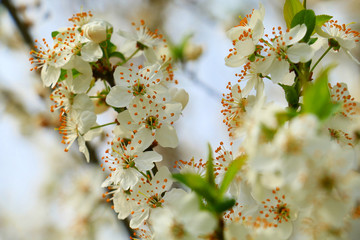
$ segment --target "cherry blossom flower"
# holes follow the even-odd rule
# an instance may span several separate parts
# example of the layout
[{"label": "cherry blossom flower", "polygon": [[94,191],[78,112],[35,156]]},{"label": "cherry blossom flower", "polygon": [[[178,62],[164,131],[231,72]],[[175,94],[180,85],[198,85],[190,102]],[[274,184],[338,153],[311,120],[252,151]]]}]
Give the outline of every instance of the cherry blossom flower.
[{"label": "cherry blossom flower", "polygon": [[225,58],[225,62],[227,66],[234,67],[238,67],[242,65],[247,61],[249,56],[253,54],[256,50],[256,45],[262,37],[264,32],[263,19],[264,19],[265,11],[261,3],[258,10],[253,10],[253,13],[243,18],[238,26],[236,26],[228,31],[227,35],[232,41],[234,48],[230,49],[229,55]]},{"label": "cherry blossom flower", "polygon": [[60,118],[61,122],[61,126],[59,128],[59,133],[63,135],[62,143],[69,145],[65,149],[67,152],[76,139],[78,140],[79,149],[85,156],[89,163],[89,153],[87,148],[84,142],[91,140],[97,132],[90,129],[92,127],[96,124],[96,116],[93,112],[89,111],[78,111],[76,110],[66,111],[62,109]]},{"label": "cherry blossom flower", "polygon": [[139,66],[139,71],[135,72],[130,68],[123,67],[121,66],[117,67],[114,73],[114,77],[116,85],[112,88],[107,96],[106,101],[109,105],[116,107],[124,107],[132,104],[139,98],[149,99],[153,101],[160,102],[166,102],[170,100],[170,95],[167,88],[159,84],[163,75],[159,71],[160,65],[156,64],[151,66],[143,68]]},{"label": "cherry blossom flower", "polygon": [[[351,58],[353,60],[358,64],[360,64],[360,62],[349,52],[354,48],[355,48],[357,42],[359,42],[360,38],[360,33],[348,27],[348,25],[343,24],[339,24],[337,20],[329,20],[331,21],[325,23],[322,27],[321,30],[323,31],[318,31],[319,35],[328,39],[330,45],[333,46],[333,50],[338,51],[339,49],[343,49]],[[334,41],[336,42],[331,42]]]},{"label": "cherry blossom flower", "polygon": [[147,170],[151,170],[154,166],[154,162],[158,162],[162,160],[162,156],[154,151],[143,151],[148,148],[153,141],[147,142],[141,139],[145,139],[140,131],[139,133],[132,137],[128,143],[123,139],[118,138],[111,143],[111,152],[110,157],[107,156],[104,158],[106,163],[110,164],[109,169],[111,172],[109,176],[102,186],[105,187],[113,184],[115,185],[119,185],[122,189],[127,190],[131,188],[136,184],[137,184],[141,175],[140,172],[146,172]]},{"label": "cherry blossom flower", "polygon": [[[134,101],[133,105],[129,105],[129,112],[134,123],[138,125],[138,132],[144,132],[144,139],[149,139],[156,140],[161,146],[166,147],[170,147],[175,148],[178,144],[178,140],[176,131],[173,125],[175,121],[179,118],[181,112],[182,106],[180,103],[176,103],[158,104],[151,101],[140,101],[143,99],[139,98]],[[119,123],[125,125],[123,126],[129,125],[129,122],[125,123],[122,119]]]},{"label": "cherry blossom flower", "polygon": [[[285,83],[291,85],[295,76],[294,72],[289,72],[290,65],[288,61],[289,60],[293,63],[303,62],[307,62],[314,56],[316,48],[312,47],[305,43],[299,43],[300,40],[305,36],[307,29],[304,23],[303,25],[298,25],[287,31],[284,34],[279,26],[279,35],[269,40],[273,45],[268,47],[270,48],[266,51],[268,55],[262,60],[261,68],[260,72],[264,73],[264,75],[271,74],[271,80],[275,83]],[[275,35],[275,28],[273,28],[273,32]]]},{"label": "cherry blossom flower", "polygon": [[40,44],[33,47],[37,50],[31,50],[30,53],[34,56],[28,59],[31,63],[36,65],[30,71],[41,68],[41,77],[43,84],[47,87],[52,87],[56,84],[59,79],[61,72],[61,67],[65,65],[69,61],[71,57],[67,50],[67,46],[64,46],[56,42],[53,47],[50,47],[46,40],[43,38],[43,45],[36,40],[35,39],[35,43]]},{"label": "cherry blossom flower", "polygon": [[146,182],[145,179],[134,187],[131,191],[131,198],[128,200],[136,203],[136,207],[131,213],[132,217],[130,221],[130,228],[137,228],[146,220],[147,220],[152,210],[163,206],[166,198],[166,193],[164,197],[163,193],[169,190],[172,184],[171,175],[167,167],[163,166],[159,170],[150,182]]}]

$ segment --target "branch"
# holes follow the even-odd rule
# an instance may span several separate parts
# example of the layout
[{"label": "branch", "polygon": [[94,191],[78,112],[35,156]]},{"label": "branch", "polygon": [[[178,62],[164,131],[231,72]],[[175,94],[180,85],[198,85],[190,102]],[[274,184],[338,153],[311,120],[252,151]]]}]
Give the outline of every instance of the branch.
[{"label": "branch", "polygon": [[8,10],[15,23],[25,42],[32,50],[34,48],[34,44],[33,39],[29,32],[28,27],[23,21],[22,22],[15,7],[12,3],[11,0],[2,0],[1,2]]}]

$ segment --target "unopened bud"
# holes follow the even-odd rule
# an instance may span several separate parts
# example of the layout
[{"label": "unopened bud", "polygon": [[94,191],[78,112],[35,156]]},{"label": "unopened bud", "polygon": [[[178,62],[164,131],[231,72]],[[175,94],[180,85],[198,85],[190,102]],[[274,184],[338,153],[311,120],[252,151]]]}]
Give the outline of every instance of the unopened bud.
[{"label": "unopened bud", "polygon": [[112,25],[109,23],[103,20],[95,20],[86,24],[82,27],[83,33],[84,31],[84,36],[90,40],[96,43],[100,43],[106,40],[107,38],[107,34],[109,29],[112,29]]},{"label": "unopened bud", "polygon": [[202,46],[193,44],[189,42],[185,45],[184,50],[184,56],[186,60],[197,60],[202,54]]},{"label": "unopened bud", "polygon": [[183,109],[185,108],[187,104],[189,99],[189,95],[184,89],[172,88],[170,90],[171,97],[172,95],[172,100],[176,102],[181,103]]}]

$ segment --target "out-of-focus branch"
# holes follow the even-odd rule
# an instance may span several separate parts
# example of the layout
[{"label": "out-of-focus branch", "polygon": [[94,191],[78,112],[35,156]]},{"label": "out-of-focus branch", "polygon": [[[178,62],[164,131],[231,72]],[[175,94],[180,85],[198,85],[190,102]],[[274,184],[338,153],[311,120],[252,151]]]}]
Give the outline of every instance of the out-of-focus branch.
[{"label": "out-of-focus branch", "polygon": [[[27,25],[21,20],[18,14],[17,10],[10,0],[2,0],[0,3],[2,3],[8,10],[10,14],[14,20],[18,29],[22,36],[26,45],[31,49],[35,48],[34,47],[34,42]],[[100,161],[96,154],[96,150],[91,144],[87,143],[88,151],[89,149],[90,159],[91,159],[90,163],[98,165],[100,164]],[[130,228],[128,219],[122,221],[125,226],[127,230],[129,235],[132,236],[134,235],[134,230]],[[26,112],[24,107],[23,105],[16,102],[17,106],[20,108],[24,109],[24,112]],[[112,73],[110,78],[108,75],[109,78],[113,80]],[[27,114],[25,115],[30,116],[28,112]],[[47,126],[52,128],[52,125]]]},{"label": "out-of-focus branch", "polygon": [[8,10],[10,14],[15,22],[17,27],[23,38],[26,44],[32,49],[33,49],[34,45],[33,39],[28,29],[28,27],[20,18],[16,9],[11,0],[2,0],[1,2]]}]

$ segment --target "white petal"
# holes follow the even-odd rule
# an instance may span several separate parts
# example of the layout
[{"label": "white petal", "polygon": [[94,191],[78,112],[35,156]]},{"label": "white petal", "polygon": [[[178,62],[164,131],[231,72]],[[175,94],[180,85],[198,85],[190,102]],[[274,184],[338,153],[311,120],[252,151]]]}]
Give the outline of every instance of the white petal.
[{"label": "white petal", "polygon": [[121,177],[120,184],[123,189],[126,190],[135,186],[138,181],[138,173],[135,169],[131,168],[127,168],[129,169],[123,170],[124,172]]},{"label": "white petal", "polygon": [[130,130],[132,131],[138,128],[138,125],[134,123],[134,120],[132,119],[128,110],[118,113],[117,120],[120,124],[120,126],[128,130]]},{"label": "white petal", "polygon": [[140,210],[140,209],[136,211],[135,212],[132,216],[132,219],[130,221],[130,227],[134,229],[140,227],[141,224],[148,218],[149,214],[149,208],[144,208],[144,211]]},{"label": "white petal", "polygon": [[57,82],[59,78],[61,73],[61,69],[47,64],[44,64],[41,71],[41,78],[43,82],[46,87],[53,87]]},{"label": "white petal", "polygon": [[291,29],[290,30],[289,32],[284,34],[284,40],[287,46],[296,43],[302,39],[305,36],[307,29],[305,24],[298,25]]},{"label": "white petal", "polygon": [[249,29],[249,27],[241,26],[237,26],[235,27],[234,27],[227,31],[226,34],[229,39],[234,40],[238,39],[241,34],[245,31],[247,32]]},{"label": "white petal", "polygon": [[81,112],[80,116],[78,122],[79,120],[79,132],[82,134],[86,133],[96,122],[96,118],[97,118],[94,112],[88,111],[83,111],[85,112]]},{"label": "white petal", "polygon": [[116,85],[126,87],[128,87],[134,81],[127,82],[127,81],[132,79],[132,77],[131,77],[133,73],[127,68],[122,66],[119,66],[115,69],[114,74],[114,78]]},{"label": "white petal", "polygon": [[84,154],[87,161],[88,163],[90,160],[89,152],[85,144],[85,141],[83,137],[82,136],[78,136],[78,139],[79,151],[83,153]]},{"label": "white petal", "polygon": [[115,192],[114,195],[113,199],[114,207],[115,212],[119,213],[118,216],[119,219],[125,219],[131,213],[132,209],[130,206],[129,208],[130,202],[126,200],[127,198],[127,194],[125,193],[120,189],[120,190]]},{"label": "white petal", "polygon": [[164,124],[163,124],[161,128],[157,129],[156,133],[155,138],[162,147],[169,147],[174,148],[178,146],[178,139],[176,131],[174,127],[170,125]]},{"label": "white petal", "polygon": [[86,43],[81,49],[81,55],[82,59],[88,62],[94,62],[101,58],[103,55],[103,53],[99,44],[95,43],[90,41],[91,42]]},{"label": "white petal", "polygon": [[264,33],[264,29],[263,22],[259,20],[258,20],[255,25],[253,29],[252,36],[254,44],[255,43],[257,43],[262,37]]},{"label": "white petal", "polygon": [[240,54],[240,56],[248,56],[254,53],[255,49],[255,45],[252,38],[249,37],[244,40],[238,40],[240,41],[236,42],[235,47],[238,52],[237,54]]},{"label": "white petal", "polygon": [[130,102],[133,97],[132,93],[130,92],[131,93],[127,92],[130,91],[126,88],[119,86],[115,86],[113,87],[112,87],[109,93],[106,98],[106,103],[111,106],[116,107],[126,107]]},{"label": "white petal", "polygon": [[303,63],[307,62],[313,58],[315,52],[313,48],[307,44],[305,43],[297,43],[292,46],[287,50],[287,54],[291,62],[292,61],[294,63],[303,62]]},{"label": "white petal", "polygon": [[278,61],[276,58],[271,66],[270,72],[271,74],[271,79],[274,83],[278,83],[283,81],[285,76],[289,73],[289,63],[286,61],[284,60]]},{"label": "white petal", "polygon": [[229,57],[225,57],[225,62],[226,66],[233,67],[239,67],[243,65],[247,60],[247,58],[239,55],[232,55],[234,54],[230,55]]},{"label": "white petal", "polygon": [[73,102],[73,106],[72,104],[73,109],[80,111],[94,111],[94,106],[91,100],[87,94],[83,93],[84,94],[79,94],[74,97]]},{"label": "white petal", "polygon": [[135,160],[135,164],[137,168],[141,171],[144,171],[152,169],[154,166],[153,162],[158,162],[162,160],[162,155],[158,154],[157,152],[151,151],[145,151],[147,152],[140,153],[136,159]]},{"label": "white petal", "polygon": [[169,90],[171,97],[172,95],[172,100],[176,102],[181,103],[182,107],[182,111],[185,108],[189,100],[189,95],[184,89],[172,88],[170,89]]},{"label": "white petal", "polygon": [[203,211],[201,212],[197,212],[189,221],[187,225],[189,232],[190,232],[196,235],[203,235],[208,234],[215,230],[215,228],[217,224],[217,222],[213,216],[208,212]]}]

